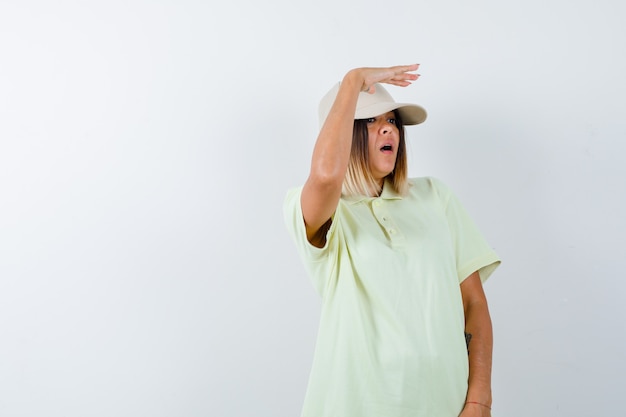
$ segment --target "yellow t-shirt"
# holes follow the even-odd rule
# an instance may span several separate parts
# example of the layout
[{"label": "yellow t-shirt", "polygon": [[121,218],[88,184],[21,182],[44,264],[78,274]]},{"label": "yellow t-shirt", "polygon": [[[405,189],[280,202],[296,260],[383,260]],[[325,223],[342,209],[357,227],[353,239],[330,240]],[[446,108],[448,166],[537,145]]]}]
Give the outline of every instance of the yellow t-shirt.
[{"label": "yellow t-shirt", "polygon": [[468,359],[464,335],[464,314],[459,284],[474,271],[480,270],[481,280],[486,280],[500,262],[458,200],[444,184],[433,178],[410,179],[409,195],[401,198],[386,182],[380,197],[340,198],[324,248],[313,247],[307,240],[300,202],[301,187],[288,191],[284,207],[286,225],[295,242],[315,288],[323,299],[316,349],[301,417],[456,417],[462,409],[467,391]]}]

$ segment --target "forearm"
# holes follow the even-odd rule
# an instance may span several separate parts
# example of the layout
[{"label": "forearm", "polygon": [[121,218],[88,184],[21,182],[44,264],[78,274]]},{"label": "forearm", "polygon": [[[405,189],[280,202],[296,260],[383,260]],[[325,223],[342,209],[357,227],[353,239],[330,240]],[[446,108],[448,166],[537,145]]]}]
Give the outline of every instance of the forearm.
[{"label": "forearm", "polygon": [[332,215],[335,210],[341,195],[342,185],[349,162],[352,142],[352,135],[354,115],[362,81],[357,80],[357,73],[351,71],[345,76],[329,113],[320,132],[313,151],[310,174],[304,186],[301,197],[301,203],[309,241],[319,247],[323,246],[326,238],[322,235],[318,236],[320,230]]},{"label": "forearm", "polygon": [[353,120],[359,93],[363,87],[363,78],[356,69],[346,74],[339,87],[338,93],[318,136],[313,152],[310,176],[313,180],[329,183],[340,187],[343,181],[348,164],[352,141]]},{"label": "forearm", "polygon": [[466,327],[465,332],[471,334],[471,338],[468,345],[469,355],[469,373],[467,401],[474,402],[490,407],[492,401],[491,382],[492,360],[493,337],[491,320],[486,300],[480,300],[467,305],[466,310]]}]

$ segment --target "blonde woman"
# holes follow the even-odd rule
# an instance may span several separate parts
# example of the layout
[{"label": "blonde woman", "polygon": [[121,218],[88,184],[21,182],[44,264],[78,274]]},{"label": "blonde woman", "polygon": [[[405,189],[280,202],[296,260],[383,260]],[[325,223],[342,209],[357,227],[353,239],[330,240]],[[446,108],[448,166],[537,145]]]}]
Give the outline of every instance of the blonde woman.
[{"label": "blonde woman", "polygon": [[284,207],[286,224],[322,303],[318,340],[302,412],[302,417],[451,417],[490,416],[491,402],[492,327],[487,302],[482,285],[500,262],[452,192],[439,180],[430,177],[408,179],[404,126],[420,124],[426,119],[426,111],[419,105],[395,102],[381,84],[406,87],[416,80],[418,65],[383,68],[359,68],[351,70],[323,98],[320,104],[321,129],[314,148],[309,176],[304,186],[288,191]]}]

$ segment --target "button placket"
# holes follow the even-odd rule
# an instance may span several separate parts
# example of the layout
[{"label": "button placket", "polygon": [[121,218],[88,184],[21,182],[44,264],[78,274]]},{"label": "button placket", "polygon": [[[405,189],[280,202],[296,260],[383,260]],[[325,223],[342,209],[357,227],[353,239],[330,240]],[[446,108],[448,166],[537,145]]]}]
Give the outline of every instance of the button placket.
[{"label": "button placket", "polygon": [[392,218],[385,208],[385,202],[379,199],[375,199],[373,203],[373,211],[376,218],[379,223],[385,230],[389,239],[393,239],[398,237],[397,228],[392,220]]}]

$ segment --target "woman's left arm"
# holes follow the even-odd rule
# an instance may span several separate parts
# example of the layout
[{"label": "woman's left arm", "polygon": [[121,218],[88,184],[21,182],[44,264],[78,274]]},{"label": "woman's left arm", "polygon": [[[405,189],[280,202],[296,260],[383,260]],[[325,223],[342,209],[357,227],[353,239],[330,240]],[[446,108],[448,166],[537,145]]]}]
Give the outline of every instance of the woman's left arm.
[{"label": "woman's left arm", "polygon": [[492,354],[493,340],[492,325],[486,298],[478,271],[475,271],[460,284],[465,315],[465,332],[471,335],[468,343],[469,365],[469,382],[466,403],[460,417],[490,417],[492,400],[491,385]]}]

